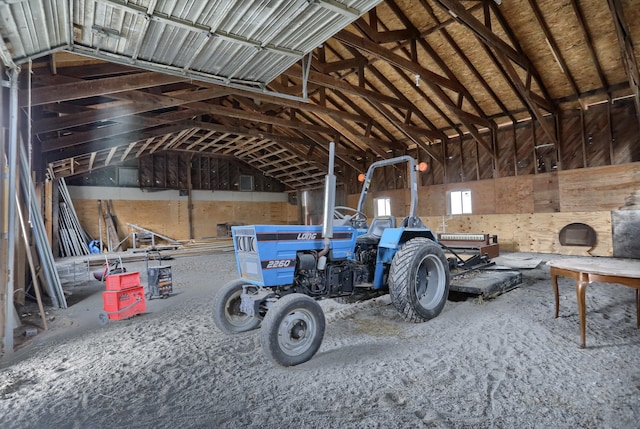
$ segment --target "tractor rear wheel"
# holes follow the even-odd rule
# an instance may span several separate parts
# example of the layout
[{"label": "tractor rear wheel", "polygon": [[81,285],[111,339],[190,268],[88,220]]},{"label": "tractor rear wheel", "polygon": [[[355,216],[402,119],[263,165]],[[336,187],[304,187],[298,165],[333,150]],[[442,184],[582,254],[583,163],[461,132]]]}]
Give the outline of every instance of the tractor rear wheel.
[{"label": "tractor rear wheel", "polygon": [[[241,295],[243,291],[243,285],[248,285],[244,281],[239,279],[226,283],[218,292],[214,300],[213,317],[216,326],[222,331],[227,334],[235,334],[245,332],[256,328],[260,325],[261,320],[240,311]],[[250,287],[257,289],[256,286],[250,285]]]},{"label": "tractor rear wheel", "polygon": [[448,263],[442,250],[434,241],[419,237],[409,241],[397,252],[392,261],[389,276],[389,290],[392,303],[407,321],[414,322],[423,322],[438,316],[446,303],[449,291],[449,276]]},{"label": "tractor rear wheel", "polygon": [[321,307],[314,299],[302,294],[295,293],[283,297],[276,301],[268,311],[263,321],[260,340],[265,354],[275,363],[282,366],[294,366],[310,360],[318,350],[322,342],[325,329],[325,318]]}]

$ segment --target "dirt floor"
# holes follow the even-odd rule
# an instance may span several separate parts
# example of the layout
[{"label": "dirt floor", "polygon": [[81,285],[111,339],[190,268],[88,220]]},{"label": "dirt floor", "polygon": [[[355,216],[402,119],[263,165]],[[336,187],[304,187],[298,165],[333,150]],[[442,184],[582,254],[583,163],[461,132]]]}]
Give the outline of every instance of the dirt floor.
[{"label": "dirt floor", "polygon": [[[226,337],[215,327],[211,315],[213,296],[219,287],[237,276],[233,253],[180,257],[168,262],[172,267],[175,296],[149,301],[146,313],[127,320],[99,324],[102,284],[93,280],[70,287],[70,306],[67,310],[47,309],[52,329],[29,339],[15,354],[3,358],[0,373],[0,427],[5,428],[321,428],[496,428],[637,428],[640,417],[640,331],[636,329],[634,291],[621,285],[593,284],[587,290],[587,349],[579,349],[579,327],[574,283],[565,279],[560,280],[561,303],[559,319],[554,319],[554,300],[546,261],[553,255],[536,255],[544,260],[537,268],[522,270],[524,282],[516,289],[490,300],[460,297],[450,299],[439,317],[423,324],[405,323],[385,296],[357,304],[340,304],[330,299],[322,302],[328,321],[324,341],[315,358],[295,368],[276,367],[262,354],[257,331]],[[129,271],[144,270],[144,263],[127,263]]]}]

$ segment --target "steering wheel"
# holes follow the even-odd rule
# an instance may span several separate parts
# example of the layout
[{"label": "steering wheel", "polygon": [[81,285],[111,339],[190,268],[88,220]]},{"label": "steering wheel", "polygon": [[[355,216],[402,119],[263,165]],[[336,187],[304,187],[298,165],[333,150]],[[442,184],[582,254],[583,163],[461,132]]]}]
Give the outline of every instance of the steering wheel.
[{"label": "steering wheel", "polygon": [[[334,209],[334,219],[340,220],[345,219],[357,222],[367,222],[367,217],[364,213],[352,208],[344,206],[335,206]],[[355,214],[352,216],[341,212],[351,212]]]}]

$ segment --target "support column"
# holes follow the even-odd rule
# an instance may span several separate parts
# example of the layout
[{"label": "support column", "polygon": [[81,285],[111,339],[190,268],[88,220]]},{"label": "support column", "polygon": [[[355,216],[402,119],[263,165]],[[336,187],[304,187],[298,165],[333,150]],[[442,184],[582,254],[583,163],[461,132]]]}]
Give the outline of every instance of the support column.
[{"label": "support column", "polygon": [[[6,141],[9,119],[8,99],[7,95],[8,89],[8,82],[2,62],[0,62],[0,110],[1,114],[0,119],[0,331],[4,335],[6,323],[13,315],[6,315],[7,303],[7,286],[9,281],[8,252],[8,178],[9,171],[7,164]],[[4,351],[4,344],[0,351]]]},{"label": "support column", "polygon": [[13,295],[14,287],[14,279],[15,247],[17,234],[16,207],[18,164],[18,83],[19,69],[9,69],[9,136],[7,156],[8,166],[8,176],[7,180],[8,186],[6,205],[7,205],[6,215],[8,216],[7,227],[7,256],[6,260],[8,273],[5,294],[5,304],[4,349],[5,354],[13,352],[13,323],[11,322],[14,311]]}]

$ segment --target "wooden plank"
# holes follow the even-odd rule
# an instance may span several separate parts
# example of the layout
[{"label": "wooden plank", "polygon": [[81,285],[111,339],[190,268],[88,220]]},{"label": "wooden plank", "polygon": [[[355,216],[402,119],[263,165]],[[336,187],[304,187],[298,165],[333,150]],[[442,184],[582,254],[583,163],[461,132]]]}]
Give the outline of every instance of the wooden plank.
[{"label": "wooden plank", "polygon": [[52,197],[53,187],[54,180],[49,180],[44,183],[44,218],[46,234],[48,239],[49,243],[52,243],[52,248],[57,247],[57,243],[53,243],[53,226],[52,222],[53,214],[53,201]]},{"label": "wooden plank", "polygon": [[617,102],[611,107],[612,123],[613,152],[614,152],[612,164],[620,164],[640,161],[640,145],[637,141],[637,136],[640,135],[640,128],[635,113],[635,109],[631,108],[633,103],[627,102]]},{"label": "wooden plank", "polygon": [[610,136],[607,111],[605,106],[597,106],[599,107],[591,108],[584,113],[585,117],[585,143],[587,163],[588,167],[602,166],[610,164],[609,146],[610,140]]},{"label": "wooden plank", "polygon": [[115,251],[121,251],[122,249],[114,220],[113,209],[113,205],[111,200],[108,200],[103,210],[103,216],[106,226],[108,244],[108,248],[110,252]]},{"label": "wooden plank", "polygon": [[561,135],[561,157],[560,161],[562,170],[569,170],[583,167],[582,139],[583,133],[580,114],[565,114],[562,116]]}]

